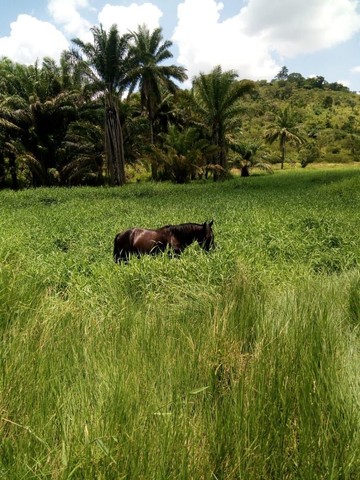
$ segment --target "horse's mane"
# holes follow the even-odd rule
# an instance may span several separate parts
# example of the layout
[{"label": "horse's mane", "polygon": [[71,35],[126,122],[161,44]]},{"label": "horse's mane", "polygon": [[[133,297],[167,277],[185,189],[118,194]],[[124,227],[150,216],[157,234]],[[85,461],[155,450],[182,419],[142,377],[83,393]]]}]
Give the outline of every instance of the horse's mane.
[{"label": "horse's mane", "polygon": [[192,241],[198,236],[196,234],[202,231],[203,224],[191,223],[183,223],[185,224],[171,225],[171,224],[160,228],[159,230],[166,230],[175,236],[179,239],[179,241],[187,243],[189,240]]},{"label": "horse's mane", "polygon": [[192,223],[183,223],[185,224],[171,225],[167,225],[161,228],[160,230],[165,229],[169,230],[171,233],[176,234],[189,234],[199,230],[199,227],[202,227],[202,224]]}]

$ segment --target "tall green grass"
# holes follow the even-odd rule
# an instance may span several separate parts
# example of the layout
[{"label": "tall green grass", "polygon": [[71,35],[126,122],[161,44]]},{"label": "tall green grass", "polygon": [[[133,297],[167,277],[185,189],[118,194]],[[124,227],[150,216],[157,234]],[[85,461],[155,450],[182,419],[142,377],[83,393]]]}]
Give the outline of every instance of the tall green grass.
[{"label": "tall green grass", "polygon": [[[43,189],[20,192],[1,192],[0,285],[0,396],[0,477],[8,479],[133,479],[354,479],[360,477],[359,359],[360,285],[359,263],[360,171],[350,170],[280,172],[275,176],[257,176],[216,184],[201,183],[182,186],[166,184],[130,185],[120,189]],[[178,259],[143,257],[120,267],[112,261],[112,241],[117,231],[135,225],[150,227],[189,221],[205,221],[214,217],[217,249],[208,255],[193,245]]]}]

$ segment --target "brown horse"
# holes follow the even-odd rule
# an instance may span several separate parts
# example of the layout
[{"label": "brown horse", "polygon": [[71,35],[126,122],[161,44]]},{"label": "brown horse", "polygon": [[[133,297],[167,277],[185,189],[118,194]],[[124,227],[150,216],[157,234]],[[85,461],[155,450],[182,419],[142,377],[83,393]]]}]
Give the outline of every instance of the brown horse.
[{"label": "brown horse", "polygon": [[212,229],[213,221],[202,224],[192,223],[188,223],[177,225],[167,225],[154,230],[139,228],[132,228],[117,234],[114,241],[114,261],[118,263],[129,260],[130,256],[134,254],[138,257],[144,254],[155,254],[163,252],[167,249],[171,250],[174,255],[178,256],[187,246],[196,241],[204,250],[209,251],[214,245],[214,235]]}]

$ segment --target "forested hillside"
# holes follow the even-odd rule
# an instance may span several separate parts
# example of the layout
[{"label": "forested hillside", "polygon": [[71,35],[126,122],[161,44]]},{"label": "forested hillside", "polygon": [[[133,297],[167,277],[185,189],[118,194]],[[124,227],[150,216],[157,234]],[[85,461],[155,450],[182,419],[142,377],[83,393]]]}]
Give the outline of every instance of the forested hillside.
[{"label": "forested hillside", "polygon": [[272,173],[275,164],[297,163],[304,167],[311,162],[358,162],[360,157],[359,96],[340,84],[327,82],[323,77],[305,78],[299,73],[289,73],[285,66],[272,81],[252,82],[218,66],[211,72],[192,79],[192,89],[181,88],[187,76],[185,69],[171,63],[171,42],[164,39],[160,28],[150,32],[146,26],[140,26],[136,32],[121,36],[114,25],[108,32],[97,26],[92,29],[93,41],[87,44],[76,38],[71,50],[64,52],[59,64],[47,57],[41,64],[24,66],[3,57],[0,64],[0,188],[17,188],[58,185],[122,185],[126,182],[150,178],[181,183],[202,177],[218,179],[227,177],[232,167],[241,168],[241,175],[248,176],[255,165]]},{"label": "forested hillside", "polygon": [[[359,116],[360,112],[360,99],[358,94],[350,91],[340,84],[330,84],[322,77],[305,79],[299,74],[289,74],[286,79],[275,79],[271,82],[257,82],[255,94],[250,99],[244,99],[243,136],[247,141],[251,142],[255,139],[262,145],[264,132],[274,121],[275,113],[280,111],[289,105],[296,114],[299,127],[306,139],[301,148],[291,152],[290,159],[304,164],[314,161],[337,163],[357,162],[360,158]],[[278,150],[272,149],[269,153],[275,161]]]}]

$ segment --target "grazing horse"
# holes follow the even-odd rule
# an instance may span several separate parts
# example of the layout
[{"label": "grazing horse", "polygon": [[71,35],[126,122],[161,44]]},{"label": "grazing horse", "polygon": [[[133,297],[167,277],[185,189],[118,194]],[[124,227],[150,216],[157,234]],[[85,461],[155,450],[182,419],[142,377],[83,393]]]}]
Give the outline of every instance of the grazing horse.
[{"label": "grazing horse", "polygon": [[174,255],[180,255],[183,250],[193,242],[197,242],[204,250],[209,251],[214,245],[214,237],[212,229],[213,221],[202,224],[192,223],[186,223],[178,225],[167,225],[157,229],[152,230],[141,228],[132,228],[117,234],[114,241],[114,250],[113,254],[115,263],[119,263],[123,261],[128,261],[131,255],[134,254],[139,257],[144,254],[156,254],[160,252],[164,252],[167,248],[171,250]]}]

